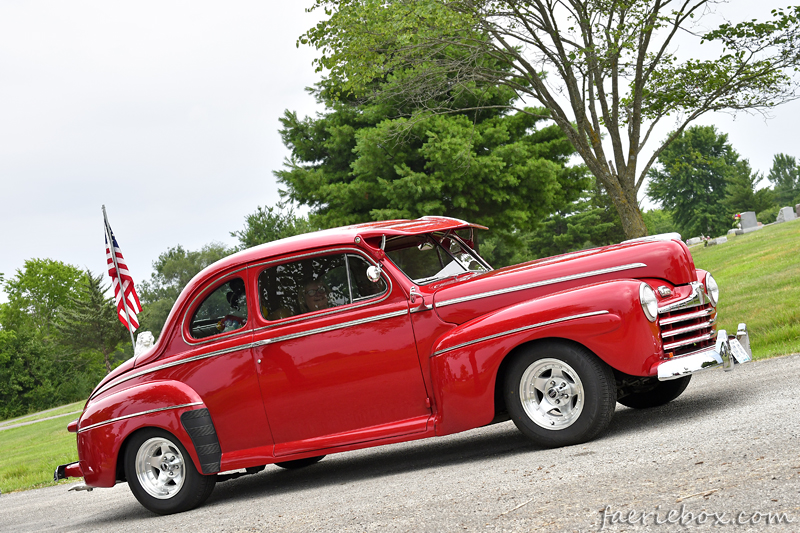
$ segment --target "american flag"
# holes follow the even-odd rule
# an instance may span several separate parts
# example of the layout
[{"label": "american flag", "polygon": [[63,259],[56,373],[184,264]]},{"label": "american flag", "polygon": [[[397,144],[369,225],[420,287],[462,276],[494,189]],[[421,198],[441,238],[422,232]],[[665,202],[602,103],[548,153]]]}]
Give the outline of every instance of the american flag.
[{"label": "american flag", "polygon": [[[137,316],[141,311],[141,304],[134,288],[134,283],[116,239],[106,218],[106,251],[108,272],[111,277],[119,319],[132,333],[139,327]],[[116,259],[116,265],[109,246],[108,239],[109,234],[113,242],[113,249]]]}]

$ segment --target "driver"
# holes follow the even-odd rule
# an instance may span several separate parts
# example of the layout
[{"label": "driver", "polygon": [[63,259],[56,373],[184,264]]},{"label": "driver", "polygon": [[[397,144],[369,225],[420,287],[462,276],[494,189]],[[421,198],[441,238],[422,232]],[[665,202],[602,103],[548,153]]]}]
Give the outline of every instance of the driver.
[{"label": "driver", "polygon": [[330,306],[328,298],[329,290],[325,283],[320,280],[310,280],[304,284],[301,292],[298,296],[298,301],[303,312],[311,312],[319,310],[326,309]]}]

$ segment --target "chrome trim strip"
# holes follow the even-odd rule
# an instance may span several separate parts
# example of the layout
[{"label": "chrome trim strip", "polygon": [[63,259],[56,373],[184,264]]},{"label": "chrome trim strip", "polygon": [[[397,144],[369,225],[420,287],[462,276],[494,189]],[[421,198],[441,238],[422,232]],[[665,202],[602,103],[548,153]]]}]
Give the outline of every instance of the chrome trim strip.
[{"label": "chrome trim strip", "polygon": [[433,303],[436,308],[443,307],[468,301],[490,297],[523,290],[579,279],[611,273],[627,270],[639,268],[648,266],[644,263],[634,263],[630,264],[602,269],[536,282],[477,294]]},{"label": "chrome trim strip", "polygon": [[78,433],[90,430],[95,428],[113,423],[119,421],[135,417],[168,410],[178,409],[186,407],[201,405],[204,403],[202,402],[193,402],[174,406],[159,408],[122,416],[111,419],[78,429]]},{"label": "chrome trim strip", "polygon": [[715,332],[711,331],[713,332],[696,337],[668,344],[664,344],[663,349],[667,351],[680,347],[689,345],[708,340],[714,337]]},{"label": "chrome trim strip", "polygon": [[269,339],[260,340],[253,343],[253,347],[266,345],[307,336],[336,330],[368,323],[391,318],[407,315],[409,310],[402,310],[351,321],[327,326],[290,334],[280,336]]},{"label": "chrome trim strip", "polygon": [[685,333],[702,329],[713,326],[714,322],[713,320],[709,320],[709,321],[673,330],[666,331],[661,334],[662,338],[671,337]]},{"label": "chrome trim strip", "polygon": [[436,356],[444,353],[489,340],[517,333],[536,328],[576,319],[584,318],[598,315],[609,314],[607,310],[593,312],[575,315],[538,323],[491,335],[463,343],[435,352],[432,356]]},{"label": "chrome trim strip", "polygon": [[90,399],[124,382],[150,373],[180,365],[233,352],[241,350],[253,348],[256,343],[248,343],[220,350],[214,351],[171,362],[130,374],[125,374],[111,381],[95,392]]},{"label": "chrome trim strip", "polygon": [[675,323],[686,321],[698,318],[702,318],[711,314],[714,312],[714,308],[709,308],[701,311],[690,313],[685,314],[672,317],[663,318],[659,319],[659,325],[669,325]]}]

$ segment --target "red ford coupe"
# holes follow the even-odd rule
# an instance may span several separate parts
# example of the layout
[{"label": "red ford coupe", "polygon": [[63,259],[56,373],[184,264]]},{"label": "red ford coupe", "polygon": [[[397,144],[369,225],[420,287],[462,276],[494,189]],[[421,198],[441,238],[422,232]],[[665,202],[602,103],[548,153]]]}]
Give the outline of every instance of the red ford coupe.
[{"label": "red ford coupe", "polygon": [[197,507],[208,497],[217,481],[262,470],[267,463],[295,469],[319,462],[326,454],[455,433],[510,419],[535,443],[552,448],[595,439],[607,428],[617,403],[636,408],[659,406],[676,398],[686,389],[693,373],[718,366],[728,370],[751,359],[749,338],[744,323],[733,336],[716,328],[717,285],[711,274],[695,268],[691,255],[677,234],[655,236],[494,270],[476,253],[473,232],[479,226],[451,218],[427,217],[356,225],[289,238],[241,251],[206,268],[186,286],[172,309],[156,345],[116,368],[95,388],[79,419],[68,426],[76,434],[80,461],[57,467],[55,478],[83,477],[86,488],[111,486],[126,480],[136,498],[151,511],[165,515]]}]

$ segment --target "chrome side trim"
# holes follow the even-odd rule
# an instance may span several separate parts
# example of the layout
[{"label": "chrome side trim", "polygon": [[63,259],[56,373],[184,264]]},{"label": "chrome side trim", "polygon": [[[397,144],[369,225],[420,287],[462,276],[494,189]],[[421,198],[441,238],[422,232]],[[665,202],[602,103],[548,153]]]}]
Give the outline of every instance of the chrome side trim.
[{"label": "chrome side trim", "polygon": [[95,392],[90,399],[124,382],[141,376],[168,368],[200,360],[241,350],[253,348],[256,344],[252,343],[247,343],[226,349],[214,351],[180,360],[175,361],[129,374],[125,374],[111,381]]},{"label": "chrome side trim", "polygon": [[639,268],[648,266],[644,263],[634,263],[630,264],[591,271],[527,284],[462,297],[433,303],[436,308],[443,307],[468,301],[490,297],[523,290],[579,279]]},{"label": "chrome side trim", "polygon": [[435,352],[432,356],[436,356],[451,351],[482,342],[525,331],[536,328],[572,320],[605,314],[609,314],[609,310],[603,310],[594,312],[579,314],[543,322],[517,328],[477,339],[463,343]]},{"label": "chrome side trim", "polygon": [[409,311],[405,310],[396,311],[379,315],[337,324],[327,326],[290,334],[280,336],[269,339],[260,340],[253,343],[253,347],[262,346],[312,335],[336,330],[368,323],[391,318],[407,315]]},{"label": "chrome side trim", "polygon": [[79,433],[86,431],[123,420],[139,416],[170,410],[193,406],[202,405],[204,402],[193,402],[174,406],[159,408],[122,416],[114,418],[87,426],[78,430]]}]

